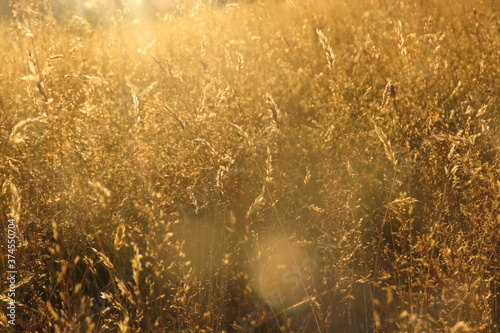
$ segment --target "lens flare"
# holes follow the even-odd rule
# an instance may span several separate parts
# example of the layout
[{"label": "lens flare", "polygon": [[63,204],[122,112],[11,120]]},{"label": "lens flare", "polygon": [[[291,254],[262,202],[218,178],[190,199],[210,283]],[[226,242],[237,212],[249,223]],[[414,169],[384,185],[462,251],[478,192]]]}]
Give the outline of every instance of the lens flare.
[{"label": "lens flare", "polygon": [[293,245],[290,241],[281,237],[272,237],[261,243],[259,249],[255,254],[256,260],[250,268],[250,276],[252,276],[253,287],[266,302],[271,307],[277,309],[285,309],[298,303],[312,295],[314,284],[315,276],[318,272],[320,258],[316,255],[313,255],[300,246]]}]

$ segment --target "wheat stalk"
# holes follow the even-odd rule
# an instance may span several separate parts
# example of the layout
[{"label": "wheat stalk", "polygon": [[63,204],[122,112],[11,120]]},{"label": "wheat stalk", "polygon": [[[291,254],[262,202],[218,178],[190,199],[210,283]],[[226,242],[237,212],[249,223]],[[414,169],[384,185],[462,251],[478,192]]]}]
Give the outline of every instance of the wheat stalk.
[{"label": "wheat stalk", "polygon": [[322,47],[326,55],[328,68],[333,72],[336,59],[336,56],[327,38],[321,29],[316,29],[316,32],[319,38]]},{"label": "wheat stalk", "polygon": [[397,166],[397,161],[394,154],[391,143],[386,134],[376,125],[374,125],[375,131],[376,134],[378,138],[382,143],[384,147],[385,154],[388,160],[389,160],[395,169]]}]

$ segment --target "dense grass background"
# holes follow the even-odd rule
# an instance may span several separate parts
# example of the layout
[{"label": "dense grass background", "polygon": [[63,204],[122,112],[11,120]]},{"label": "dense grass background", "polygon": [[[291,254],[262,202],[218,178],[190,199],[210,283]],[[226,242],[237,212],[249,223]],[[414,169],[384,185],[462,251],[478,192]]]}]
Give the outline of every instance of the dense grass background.
[{"label": "dense grass background", "polygon": [[[0,167],[2,236],[7,229],[7,217],[16,217],[20,234],[16,256],[19,273],[17,327],[9,328],[2,305],[0,324],[7,331],[52,332],[499,332],[500,250],[499,104],[500,90],[500,5],[495,1],[322,1],[258,1],[220,7],[186,1],[163,16],[110,9],[101,17],[81,18],[60,10],[55,18],[46,4],[34,1],[14,4],[14,17],[0,19]],[[6,273],[2,273],[2,291],[7,288]],[[6,253],[6,241],[1,242],[2,255]],[[5,255],[0,266],[6,272]]]}]

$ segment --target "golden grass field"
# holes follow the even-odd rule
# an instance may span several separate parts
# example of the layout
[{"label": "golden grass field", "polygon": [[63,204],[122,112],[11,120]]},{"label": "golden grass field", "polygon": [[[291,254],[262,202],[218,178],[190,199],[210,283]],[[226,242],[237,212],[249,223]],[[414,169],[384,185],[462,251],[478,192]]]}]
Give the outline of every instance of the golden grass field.
[{"label": "golden grass field", "polygon": [[[429,0],[407,1],[385,0],[260,0],[223,5],[186,0],[161,13],[108,6],[99,14],[77,16],[68,9],[51,10],[45,1],[12,1],[13,14],[0,17],[0,133],[1,289],[0,332],[500,332],[500,2],[493,0]],[[8,309],[8,219],[15,219],[16,326],[9,324]]]}]

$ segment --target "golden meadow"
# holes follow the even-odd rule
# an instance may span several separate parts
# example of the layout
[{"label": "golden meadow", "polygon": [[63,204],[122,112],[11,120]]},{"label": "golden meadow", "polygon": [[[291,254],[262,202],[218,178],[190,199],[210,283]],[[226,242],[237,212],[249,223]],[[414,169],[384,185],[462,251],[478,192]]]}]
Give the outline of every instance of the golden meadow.
[{"label": "golden meadow", "polygon": [[500,316],[500,185],[499,178],[500,106],[500,4],[496,1],[381,0],[259,1],[221,5],[185,0],[160,13],[151,6],[132,8],[101,2],[103,8],[76,14],[71,8],[38,1],[11,2],[13,14],[0,18],[0,179],[1,235],[7,235],[7,219],[14,218],[17,226],[16,326],[8,325],[7,237],[2,237],[0,330],[7,332],[499,332]]}]

